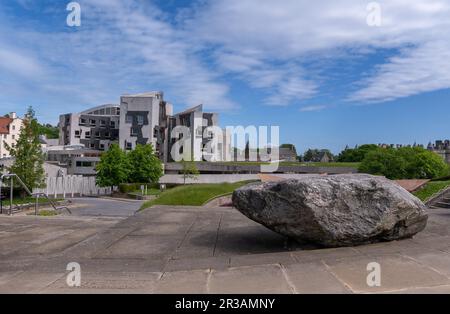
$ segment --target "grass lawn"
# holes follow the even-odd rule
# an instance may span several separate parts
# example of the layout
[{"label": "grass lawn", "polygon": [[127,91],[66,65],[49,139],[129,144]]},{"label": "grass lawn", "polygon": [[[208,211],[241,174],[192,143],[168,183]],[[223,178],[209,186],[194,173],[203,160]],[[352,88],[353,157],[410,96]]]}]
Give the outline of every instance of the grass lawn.
[{"label": "grass lawn", "polygon": [[[24,198],[14,198],[13,201],[13,205],[17,205],[30,204],[30,203],[34,204],[35,202],[35,198],[31,197],[26,197]],[[40,197],[39,200],[39,204],[47,204],[50,202],[44,197]],[[9,206],[10,202],[9,196],[5,199],[3,199],[3,206]],[[61,199],[52,199],[55,202],[63,200]]]},{"label": "grass lawn", "polygon": [[216,184],[208,184],[188,185],[176,187],[162,192],[158,198],[151,201],[145,202],[141,208],[142,209],[150,207],[154,205],[172,205],[201,206],[213,198],[224,195],[231,194],[236,189],[249,183],[250,182],[245,182]]},{"label": "grass lawn", "polygon": [[[160,195],[161,193],[160,189],[150,188],[150,190],[149,188],[145,194],[145,190],[144,193],[144,195],[148,195],[146,196],[153,195]],[[142,191],[141,190],[137,190],[131,193],[130,194],[138,195],[142,195]]]},{"label": "grass lawn", "polygon": [[425,201],[438,192],[450,186],[450,181],[432,181],[428,183],[423,188],[418,191],[413,193],[416,196],[423,201]]}]

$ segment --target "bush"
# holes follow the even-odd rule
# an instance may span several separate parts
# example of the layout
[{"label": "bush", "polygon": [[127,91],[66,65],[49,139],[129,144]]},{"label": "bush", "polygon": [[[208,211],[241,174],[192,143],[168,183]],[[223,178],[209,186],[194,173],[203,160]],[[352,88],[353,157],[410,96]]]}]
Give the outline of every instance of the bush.
[{"label": "bush", "polygon": [[366,144],[354,149],[346,149],[341,152],[337,158],[338,163],[339,162],[361,162],[366,156],[369,152],[374,151],[378,149],[378,146],[374,144]]},{"label": "bush", "polygon": [[361,163],[359,169],[360,172],[378,175],[382,175],[390,179],[431,179],[443,177],[449,174],[449,167],[441,157],[434,153],[422,148],[415,147],[415,148],[406,147],[398,149],[388,148],[387,149],[379,148],[368,153]]},{"label": "bush", "polygon": [[159,189],[159,184],[140,183],[127,183],[125,184],[120,184],[119,186],[119,190],[120,192],[125,194],[133,192],[138,191],[140,190],[142,185],[147,185],[148,189],[152,188],[157,189]]}]

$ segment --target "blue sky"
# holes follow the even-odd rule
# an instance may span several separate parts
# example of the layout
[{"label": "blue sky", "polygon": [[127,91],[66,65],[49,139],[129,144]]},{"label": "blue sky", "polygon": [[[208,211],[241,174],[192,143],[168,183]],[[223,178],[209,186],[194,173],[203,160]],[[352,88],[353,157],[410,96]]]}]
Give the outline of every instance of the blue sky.
[{"label": "blue sky", "polygon": [[220,112],[221,125],[280,125],[281,142],[295,143],[300,152],[310,148],[329,148],[337,153],[346,146],[367,143],[427,143],[432,140],[450,138],[450,89],[450,3],[445,0],[394,0],[378,1],[381,15],[379,27],[369,26],[367,22],[369,1],[353,0],[328,0],[312,2],[304,0],[199,0],[195,1],[179,0],[80,0],[82,26],[73,28],[66,26],[66,0],[4,0],[0,4],[0,112],[18,111],[21,115],[28,105],[32,105],[43,122],[57,123],[59,114],[81,110],[105,103],[118,103],[120,94],[164,90],[166,99],[174,104],[176,111],[202,103],[208,110]]}]

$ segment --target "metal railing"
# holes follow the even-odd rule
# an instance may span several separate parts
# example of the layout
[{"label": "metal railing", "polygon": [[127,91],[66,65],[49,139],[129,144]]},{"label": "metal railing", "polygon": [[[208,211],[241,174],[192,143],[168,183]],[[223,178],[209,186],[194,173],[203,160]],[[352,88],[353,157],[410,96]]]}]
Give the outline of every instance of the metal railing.
[{"label": "metal railing", "polygon": [[58,207],[56,203],[52,200],[44,193],[33,193],[26,185],[18,175],[14,174],[5,174],[0,177],[0,196],[2,191],[3,181],[5,178],[10,180],[10,201],[9,214],[11,217],[13,210],[13,195],[14,181],[14,177],[17,181],[30,196],[35,198],[35,215],[39,215],[39,198],[42,197],[46,199],[49,204],[53,207],[55,211],[59,211],[63,209],[67,211],[70,215],[71,213],[69,208],[65,206]]}]

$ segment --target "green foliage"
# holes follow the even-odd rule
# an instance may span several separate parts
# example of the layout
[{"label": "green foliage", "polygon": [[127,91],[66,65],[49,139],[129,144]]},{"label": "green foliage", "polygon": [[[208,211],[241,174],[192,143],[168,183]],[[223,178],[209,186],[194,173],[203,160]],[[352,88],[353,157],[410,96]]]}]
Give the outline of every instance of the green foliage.
[{"label": "green foliage", "polygon": [[378,148],[368,153],[360,165],[359,170],[361,172],[384,176],[390,179],[431,179],[446,176],[449,172],[449,167],[441,157],[434,153],[419,147],[406,147],[398,149],[388,148]]},{"label": "green foliage", "polygon": [[339,162],[361,162],[369,152],[373,151],[378,149],[378,146],[374,144],[366,144],[354,149],[346,149],[341,152],[337,158],[338,163]]},{"label": "green foliage", "polygon": [[318,150],[320,149],[309,149],[304,153],[303,160],[303,161],[308,162],[320,162],[321,157],[324,153],[327,154],[330,159],[333,160],[334,157],[330,150],[326,149]]},{"label": "green foliage", "polygon": [[130,166],[129,161],[125,152],[116,144],[112,144],[109,150],[101,156],[100,161],[97,166],[97,174],[96,181],[99,186],[104,187],[111,187],[118,186],[122,183],[124,183],[128,181],[130,170]]},{"label": "green foliage", "polygon": [[39,129],[34,110],[29,106],[26,117],[23,122],[23,126],[15,146],[12,147],[5,145],[14,159],[13,165],[6,169],[11,173],[17,174],[29,189],[40,188],[45,187],[45,172],[43,167],[44,161],[44,155],[41,149],[41,145],[39,139]]},{"label": "green foliage", "polygon": [[58,139],[59,137],[59,128],[48,124],[42,125],[44,124],[39,124],[38,127],[39,131],[39,135],[45,135],[47,139]]},{"label": "green foliage", "polygon": [[153,183],[157,183],[163,174],[163,170],[161,160],[155,155],[152,144],[147,145],[137,145],[135,149],[128,154],[128,156],[130,167],[130,171],[128,181],[130,182]]},{"label": "green foliage", "polygon": [[416,196],[423,201],[425,201],[437,193],[449,187],[450,185],[450,181],[431,181],[433,182],[428,182],[423,188],[413,193]]},{"label": "green foliage", "polygon": [[182,166],[182,170],[181,171],[184,183],[185,185],[187,179],[191,179],[196,180],[200,174],[196,166],[196,162],[192,158],[188,161],[183,158],[181,162]]},{"label": "green foliage", "polygon": [[159,189],[159,188],[158,184],[138,183],[124,183],[119,185],[119,190],[120,192],[125,194],[134,192],[139,191],[140,191],[142,185],[147,185],[149,189]]}]

